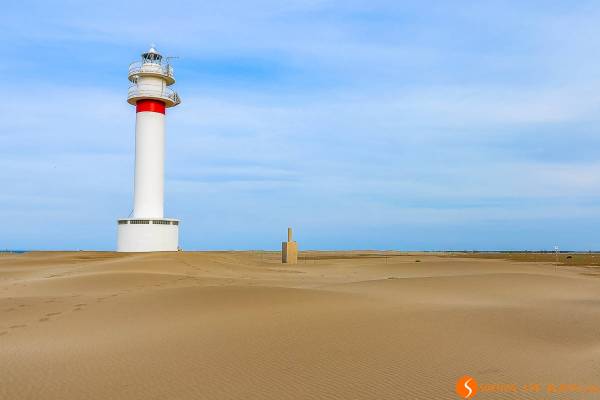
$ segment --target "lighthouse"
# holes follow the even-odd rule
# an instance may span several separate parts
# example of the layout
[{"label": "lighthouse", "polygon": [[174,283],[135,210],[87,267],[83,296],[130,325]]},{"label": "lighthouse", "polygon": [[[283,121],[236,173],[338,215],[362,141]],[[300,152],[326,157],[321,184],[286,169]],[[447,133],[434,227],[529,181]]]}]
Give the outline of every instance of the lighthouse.
[{"label": "lighthouse", "polygon": [[165,151],[165,121],[166,109],[180,104],[180,97],[171,87],[175,82],[172,65],[152,46],[148,51],[141,55],[141,60],[130,64],[128,76],[130,84],[127,101],[136,108],[135,143],[135,162],[133,208],[128,218],[118,220],[117,252],[126,252],[178,251],[179,220],[164,217],[164,173]]}]

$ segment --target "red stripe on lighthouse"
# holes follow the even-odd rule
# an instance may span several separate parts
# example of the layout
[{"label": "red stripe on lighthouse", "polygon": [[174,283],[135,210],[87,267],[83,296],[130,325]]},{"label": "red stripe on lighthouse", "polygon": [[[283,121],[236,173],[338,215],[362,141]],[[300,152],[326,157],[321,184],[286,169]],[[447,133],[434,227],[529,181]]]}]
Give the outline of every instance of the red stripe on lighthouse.
[{"label": "red stripe on lighthouse", "polygon": [[136,102],[136,112],[145,112],[147,111],[160,113],[165,114],[165,104],[164,102],[152,99],[144,99]]}]

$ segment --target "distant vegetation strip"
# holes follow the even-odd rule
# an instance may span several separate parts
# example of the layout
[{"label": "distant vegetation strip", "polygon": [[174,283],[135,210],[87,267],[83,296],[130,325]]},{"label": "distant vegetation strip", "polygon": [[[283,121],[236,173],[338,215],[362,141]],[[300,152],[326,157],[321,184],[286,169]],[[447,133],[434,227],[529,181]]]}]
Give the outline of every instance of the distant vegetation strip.
[{"label": "distant vegetation strip", "polygon": [[455,257],[481,258],[486,259],[500,259],[521,262],[546,262],[555,263],[561,265],[586,266],[600,266],[600,253],[592,252],[575,252],[563,251],[556,253],[551,251],[529,252],[514,252],[510,251],[500,252],[448,252],[448,256]]}]

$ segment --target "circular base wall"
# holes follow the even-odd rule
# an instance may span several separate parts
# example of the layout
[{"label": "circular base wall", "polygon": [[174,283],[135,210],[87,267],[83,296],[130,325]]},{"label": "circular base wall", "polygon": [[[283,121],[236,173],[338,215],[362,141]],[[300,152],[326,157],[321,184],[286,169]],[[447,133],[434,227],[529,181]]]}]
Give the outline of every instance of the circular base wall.
[{"label": "circular base wall", "polygon": [[174,251],[178,250],[179,220],[169,219],[133,219],[120,219],[118,222],[118,229],[117,252],[147,252]]}]

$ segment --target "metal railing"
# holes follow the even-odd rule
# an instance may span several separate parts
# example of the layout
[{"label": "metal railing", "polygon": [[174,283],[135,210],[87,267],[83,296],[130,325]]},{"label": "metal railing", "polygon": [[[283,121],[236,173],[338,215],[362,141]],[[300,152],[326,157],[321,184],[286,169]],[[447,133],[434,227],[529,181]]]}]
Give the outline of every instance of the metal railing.
[{"label": "metal railing", "polygon": [[161,98],[170,100],[175,106],[181,102],[179,95],[173,90],[167,87],[163,87],[162,89],[140,89],[137,84],[133,84],[129,86],[128,95],[128,99],[135,97]]},{"label": "metal railing", "polygon": [[173,69],[170,64],[166,63],[151,63],[138,61],[130,64],[129,69],[128,76],[130,76],[145,72],[157,74],[169,77],[174,79]]}]

